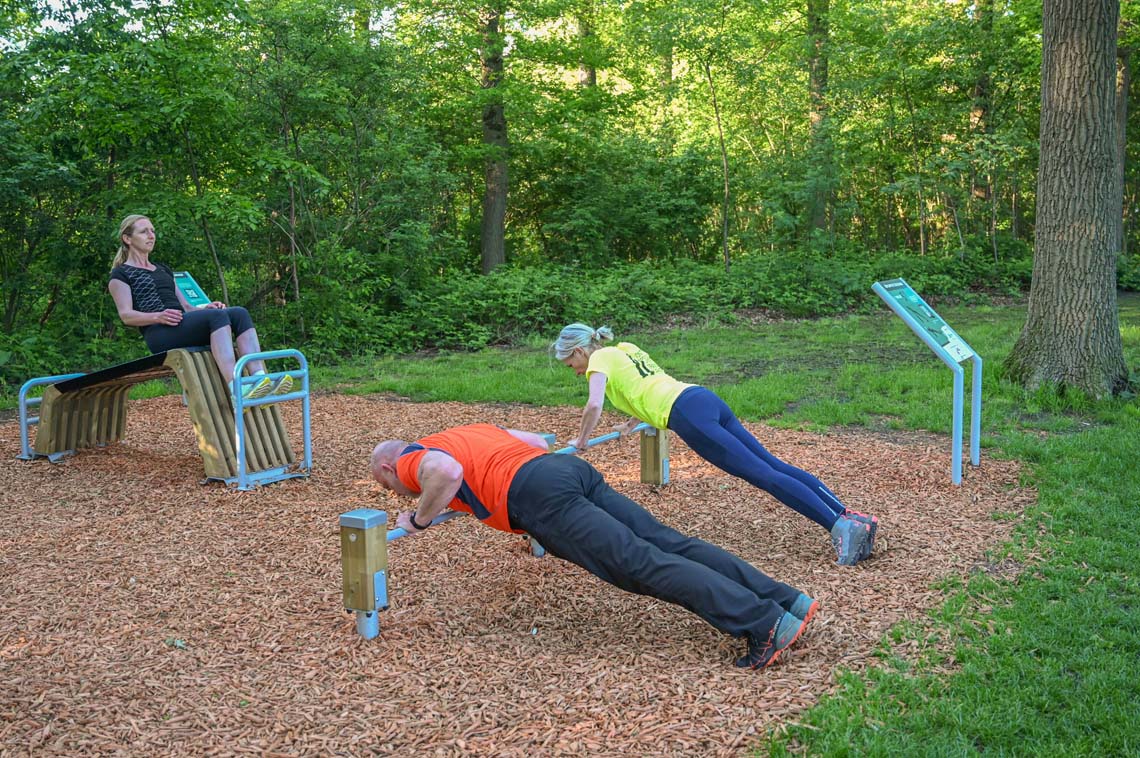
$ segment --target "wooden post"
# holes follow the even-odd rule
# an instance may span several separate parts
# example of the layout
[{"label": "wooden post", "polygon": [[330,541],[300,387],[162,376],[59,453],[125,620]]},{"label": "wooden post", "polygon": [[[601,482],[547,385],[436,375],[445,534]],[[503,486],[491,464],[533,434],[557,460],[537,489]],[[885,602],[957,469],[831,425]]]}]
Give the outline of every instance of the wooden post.
[{"label": "wooden post", "polygon": [[668,436],[667,430],[651,428],[642,430],[640,437],[641,465],[641,481],[645,483],[661,485],[669,483]]},{"label": "wooden post", "polygon": [[379,635],[378,611],[388,608],[387,587],[387,515],[385,511],[363,508],[341,514],[339,521],[340,526],[343,601],[345,609],[356,612],[357,631],[368,640]]}]

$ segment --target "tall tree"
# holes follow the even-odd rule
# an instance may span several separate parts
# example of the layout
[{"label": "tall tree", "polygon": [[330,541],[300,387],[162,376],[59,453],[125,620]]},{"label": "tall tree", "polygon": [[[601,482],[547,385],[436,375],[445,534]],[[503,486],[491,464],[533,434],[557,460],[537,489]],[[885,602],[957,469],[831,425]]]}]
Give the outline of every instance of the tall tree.
[{"label": "tall tree", "polygon": [[[974,82],[970,115],[970,128],[974,135],[982,138],[984,145],[986,136],[992,133],[991,115],[992,105],[992,51],[994,32],[994,13],[993,0],[979,0],[975,7],[979,54],[978,70]],[[980,204],[994,205],[994,198],[989,177],[979,170],[975,160],[970,171],[971,182],[970,199]],[[996,260],[996,213],[991,211],[988,233],[993,244]]]},{"label": "tall tree", "polygon": [[482,273],[489,273],[505,261],[505,219],[508,189],[508,138],[502,86],[503,81],[505,36],[501,27],[504,16],[503,9],[495,2],[482,10],[480,22],[483,35],[481,84],[487,95],[483,110],[483,144],[487,151],[485,159],[485,187],[483,200],[481,232]]},{"label": "tall tree", "polygon": [[583,52],[579,60],[578,77],[579,87],[597,87],[597,70],[593,60],[593,49],[596,39],[593,21],[593,10],[590,2],[584,2],[576,11],[575,20],[577,41]]},{"label": "tall tree", "polygon": [[1115,99],[1119,0],[1045,0],[1043,8],[1043,53],[1036,245],[1027,321],[1005,365],[1012,377],[1029,388],[1048,385],[1079,390],[1097,398],[1123,390],[1128,377],[1118,320],[1116,296],[1116,261],[1121,219],[1122,187],[1117,162]]},{"label": "tall tree", "polygon": [[[1118,62],[1116,84],[1117,167],[1119,171],[1123,194],[1127,148],[1128,98],[1131,87],[1132,73],[1131,63],[1133,50],[1128,35],[1134,25],[1127,20],[1122,19],[1120,33],[1118,37]],[[1127,254],[1127,234],[1125,233],[1124,214],[1122,209],[1119,251],[1121,255]]]},{"label": "tall tree", "polygon": [[809,125],[811,148],[809,163],[808,222],[809,233],[815,230],[826,231],[828,204],[832,189],[832,152],[827,119],[828,57],[830,0],[807,0],[807,25],[809,50]]}]

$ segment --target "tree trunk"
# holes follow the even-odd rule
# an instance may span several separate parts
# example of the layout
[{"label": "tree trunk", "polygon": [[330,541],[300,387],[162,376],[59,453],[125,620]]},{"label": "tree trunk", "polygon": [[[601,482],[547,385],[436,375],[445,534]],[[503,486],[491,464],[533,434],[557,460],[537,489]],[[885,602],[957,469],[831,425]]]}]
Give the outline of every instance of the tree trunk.
[{"label": "tree trunk", "polygon": [[826,230],[833,172],[832,167],[832,154],[827,119],[828,58],[829,26],[829,0],[807,0],[808,37],[811,48],[809,63],[809,125],[811,145],[811,158],[808,163],[809,187],[808,232]]},{"label": "tree trunk", "polygon": [[658,64],[657,76],[658,86],[661,96],[661,122],[660,140],[664,150],[664,155],[669,156],[673,154],[676,137],[672,120],[672,105],[675,88],[673,78],[674,58],[672,40],[662,42]]},{"label": "tree trunk", "polygon": [[[298,261],[297,227],[295,190],[294,183],[289,181],[289,215],[291,274],[291,281],[294,291],[295,301],[300,305]],[[299,331],[302,341],[305,339],[306,334],[303,308],[297,308],[297,314]]]},{"label": "tree trunk", "polygon": [[[481,241],[482,272],[486,275],[505,262],[505,218],[508,188],[508,171],[507,154],[509,145],[503,99],[500,91],[488,98],[483,110],[483,143],[487,151],[485,161],[485,189],[482,208]],[[502,82],[504,71],[504,41],[500,26],[503,13],[500,7],[485,9],[481,22],[483,34],[482,65],[482,87],[486,90],[497,90]]]},{"label": "tree trunk", "polygon": [[38,322],[41,328],[46,324],[57,305],[61,288],[60,281],[56,280],[53,284],[51,292],[48,299],[48,302]]},{"label": "tree trunk", "polygon": [[[1116,82],[1116,124],[1117,132],[1116,153],[1117,169],[1121,183],[1122,199],[1125,180],[1127,124],[1128,112],[1128,97],[1131,84],[1131,59],[1132,49],[1127,47],[1122,48],[1118,47],[1117,56],[1118,60]],[[1116,251],[1122,255],[1126,254],[1126,236],[1124,226],[1124,211],[1122,205],[1120,237]]]},{"label": "tree trunk", "polygon": [[579,12],[576,18],[578,42],[581,50],[588,54],[580,57],[578,77],[579,86],[586,88],[597,87],[597,72],[595,67],[586,60],[592,60],[592,48],[595,36],[589,16],[590,10],[584,9]]},{"label": "tree trunk", "polygon": [[[993,43],[994,5],[993,0],[980,0],[976,5],[976,23],[980,41],[981,59],[974,83],[970,116],[970,131],[976,135],[986,135],[992,132],[990,117],[992,94],[991,47]],[[976,165],[971,165],[971,197],[983,203],[991,198],[992,189],[988,177],[979,176]]]},{"label": "tree trunk", "polygon": [[1126,388],[1128,376],[1119,327],[1115,285],[1116,251],[1121,220],[1122,190],[1117,160],[1115,97],[1118,0],[1045,0],[1043,7],[1043,45],[1040,143],[1034,264],[1026,323],[1005,365],[1012,379],[1031,389],[1050,385],[1102,398]]},{"label": "tree trunk", "polygon": [[722,123],[710,64],[707,59],[703,63],[710,91],[718,133],[722,164],[723,191],[722,206],[722,253],[726,274],[730,269],[730,257],[728,241],[730,194],[729,165]]},{"label": "tree trunk", "polygon": [[[221,289],[221,298],[223,302],[229,303],[228,287],[226,281],[223,267],[208,222],[205,211],[200,220],[207,245],[215,265]],[[184,125],[182,131],[187,153],[192,182],[195,189],[195,195],[199,200],[205,195],[198,169],[194,147],[188,127]]]},{"label": "tree trunk", "polygon": [[926,202],[924,193],[921,155],[919,149],[915,110],[912,99],[908,91],[904,91],[905,99],[910,117],[911,129],[911,143],[913,152],[914,168],[916,187],[917,212],[919,227],[919,250],[921,256],[925,256],[927,251]]}]

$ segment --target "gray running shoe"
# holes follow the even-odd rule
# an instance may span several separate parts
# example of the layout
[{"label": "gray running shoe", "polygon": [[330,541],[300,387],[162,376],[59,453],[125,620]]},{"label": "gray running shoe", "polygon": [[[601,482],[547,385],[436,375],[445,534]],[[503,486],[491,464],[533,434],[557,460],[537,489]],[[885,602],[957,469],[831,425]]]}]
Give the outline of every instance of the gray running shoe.
[{"label": "gray running shoe", "polygon": [[844,515],[852,519],[869,525],[870,529],[870,538],[865,548],[864,553],[857,560],[863,560],[871,555],[876,538],[879,519],[875,516],[847,509]]},{"label": "gray running shoe", "polygon": [[870,526],[864,523],[842,515],[835,523],[831,531],[831,540],[837,554],[837,565],[855,565],[863,554],[865,548],[870,539]]}]

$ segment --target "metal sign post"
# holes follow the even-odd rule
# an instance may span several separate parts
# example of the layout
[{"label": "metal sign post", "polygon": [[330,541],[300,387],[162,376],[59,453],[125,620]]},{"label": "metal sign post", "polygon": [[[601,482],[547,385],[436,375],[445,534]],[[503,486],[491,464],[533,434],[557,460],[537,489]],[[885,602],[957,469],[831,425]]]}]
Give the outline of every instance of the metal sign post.
[{"label": "metal sign post", "polygon": [[968,359],[973,359],[970,445],[971,465],[980,465],[980,436],[982,359],[902,278],[875,283],[872,289],[953,372],[952,483],[960,486],[962,475],[962,419],[964,396],[964,370],[960,364]]}]

